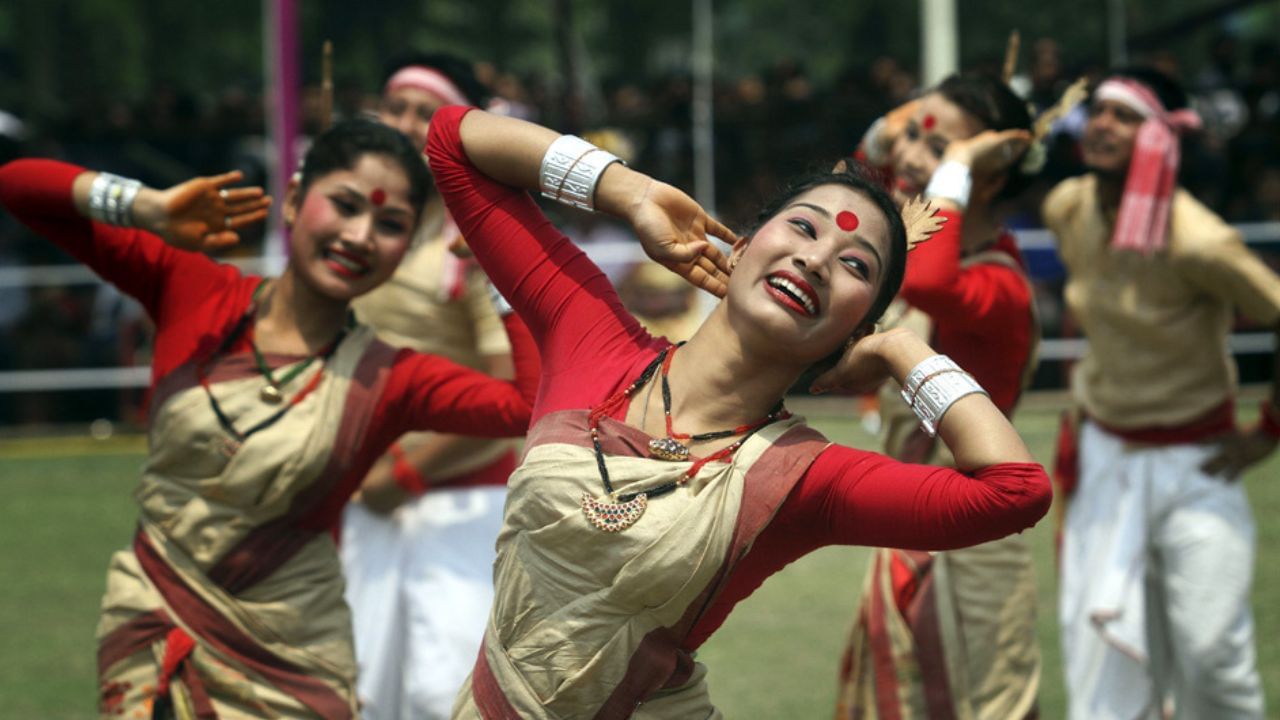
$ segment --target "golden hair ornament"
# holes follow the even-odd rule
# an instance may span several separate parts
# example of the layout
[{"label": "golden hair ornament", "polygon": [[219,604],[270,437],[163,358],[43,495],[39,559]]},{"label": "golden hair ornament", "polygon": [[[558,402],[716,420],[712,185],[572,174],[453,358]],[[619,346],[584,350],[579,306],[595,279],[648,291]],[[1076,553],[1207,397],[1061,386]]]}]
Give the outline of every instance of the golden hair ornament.
[{"label": "golden hair ornament", "polygon": [[908,251],[912,250],[919,244],[925,241],[942,229],[946,222],[947,218],[939,215],[939,209],[929,201],[924,199],[919,195],[905,202],[901,212],[906,234]]}]

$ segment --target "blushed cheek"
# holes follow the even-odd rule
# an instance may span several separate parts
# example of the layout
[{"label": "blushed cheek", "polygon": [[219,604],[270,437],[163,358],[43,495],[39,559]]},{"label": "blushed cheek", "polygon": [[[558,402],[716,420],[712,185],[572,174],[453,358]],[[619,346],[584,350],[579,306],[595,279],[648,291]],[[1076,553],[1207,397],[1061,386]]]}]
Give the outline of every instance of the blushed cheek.
[{"label": "blushed cheek", "polygon": [[331,203],[324,198],[314,194],[308,194],[299,210],[297,224],[309,229],[315,229],[324,227],[334,222],[337,218],[337,214]]}]

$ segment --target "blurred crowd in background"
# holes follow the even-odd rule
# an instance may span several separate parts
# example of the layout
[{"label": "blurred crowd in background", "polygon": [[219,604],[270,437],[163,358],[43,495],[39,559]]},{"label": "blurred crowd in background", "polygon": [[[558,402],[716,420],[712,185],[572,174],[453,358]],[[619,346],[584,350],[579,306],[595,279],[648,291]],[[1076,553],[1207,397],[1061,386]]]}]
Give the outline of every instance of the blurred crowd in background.
[{"label": "blurred crowd in background", "polygon": [[[731,226],[745,230],[753,219],[743,215],[791,173],[850,153],[873,120],[919,92],[915,71],[886,56],[866,66],[846,71],[827,84],[815,81],[800,61],[780,61],[761,71],[716,81],[714,94],[715,210]],[[139,105],[94,97],[76,101],[62,123],[42,123],[0,111],[0,162],[22,155],[49,156],[141,179],[153,187],[165,187],[195,176],[240,169],[250,184],[266,184],[272,150],[266,137],[261,90],[241,86],[215,90],[166,85],[153,88]],[[1280,222],[1280,44],[1270,39],[1246,45],[1225,34],[1214,39],[1202,67],[1182,67],[1172,54],[1153,54],[1144,60],[1180,80],[1193,96],[1206,130],[1187,142],[1181,183],[1232,223]],[[0,211],[0,370],[128,366],[147,364],[148,329],[141,313],[107,286],[90,284],[26,286],[5,270],[67,262],[51,246]],[[599,87],[602,123],[564,129],[587,133],[638,168],[692,192],[693,182],[691,111],[693,85],[687,74],[604,80]],[[68,422],[104,417],[136,423],[142,404],[141,390],[0,393],[0,425]],[[1097,77],[1104,65],[1068,66],[1056,41],[1033,38],[1024,47],[1022,68],[1012,84],[1039,111],[1054,103],[1065,86],[1081,75]],[[519,76],[482,62],[476,69],[508,114],[564,125],[564,96],[547,76]],[[1080,172],[1076,142],[1084,124],[1084,107],[1055,126],[1047,168],[1036,185],[1016,200],[1010,215],[1017,229],[1038,227],[1039,200],[1058,180]],[[606,267],[631,304],[674,317],[694,302],[692,292],[649,273]],[[1060,273],[1049,252],[1046,260],[1029,259],[1040,288],[1047,337],[1071,331],[1059,312]],[[376,109],[379,88],[339,84],[335,91],[335,112],[346,117]],[[585,241],[626,239],[625,230],[596,217],[561,217],[567,233]],[[303,93],[303,134],[313,133],[320,124],[320,91],[311,85]],[[233,255],[260,255],[268,226],[249,231]],[[1061,386],[1061,368],[1048,368],[1037,383]]]}]

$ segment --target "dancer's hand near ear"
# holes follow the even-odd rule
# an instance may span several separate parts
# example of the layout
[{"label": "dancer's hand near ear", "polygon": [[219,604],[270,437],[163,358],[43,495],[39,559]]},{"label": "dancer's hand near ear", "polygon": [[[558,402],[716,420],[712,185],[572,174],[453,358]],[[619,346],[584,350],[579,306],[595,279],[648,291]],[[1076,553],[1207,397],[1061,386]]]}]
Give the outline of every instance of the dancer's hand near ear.
[{"label": "dancer's hand near ear", "polygon": [[722,298],[726,292],[730,270],[728,259],[708,238],[715,237],[729,244],[736,242],[737,236],[728,228],[708,215],[698,203],[677,188],[621,166],[611,166],[602,177],[597,199],[601,209],[627,220],[633,227],[647,255],[696,286]]},{"label": "dancer's hand near ear", "polygon": [[[707,238],[713,235],[732,245],[737,238],[729,229],[713,219],[689,195],[618,163],[612,163],[602,172],[595,188],[594,209],[627,221],[632,225],[649,256],[698,287],[721,297],[726,290],[729,271],[727,259]],[[470,111],[460,124],[460,135],[468,158],[484,175],[511,186],[533,190],[539,188],[539,172],[545,152],[560,135],[546,128],[519,119],[503,117],[480,111]]]},{"label": "dancer's hand near ear", "polygon": [[914,99],[903,104],[885,114],[880,122],[874,126],[874,132],[869,132],[864,138],[864,150],[868,158],[887,159],[892,151],[893,146],[897,139],[902,135],[911,119],[918,113],[919,99]]},{"label": "dancer's hand near ear", "polygon": [[847,343],[842,354],[833,367],[820,375],[813,381],[810,392],[821,393],[836,389],[847,391],[856,394],[864,394],[876,392],[882,384],[891,377],[889,367],[879,352],[881,343],[895,330],[884,333],[857,334]]},{"label": "dancer's hand near ear", "polygon": [[943,159],[957,161],[970,167],[975,176],[983,177],[1007,172],[1029,147],[1032,139],[1031,133],[1023,129],[1010,129],[1001,131],[986,130],[965,139],[952,141],[947,146]]}]

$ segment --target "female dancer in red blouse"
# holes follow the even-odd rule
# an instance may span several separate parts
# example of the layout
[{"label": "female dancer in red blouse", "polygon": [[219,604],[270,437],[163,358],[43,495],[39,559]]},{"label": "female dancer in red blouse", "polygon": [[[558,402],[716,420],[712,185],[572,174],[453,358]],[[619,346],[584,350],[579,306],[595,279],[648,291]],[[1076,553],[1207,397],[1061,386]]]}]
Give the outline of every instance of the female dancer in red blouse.
[{"label": "female dancer in red blouse", "polygon": [[[1002,412],[1010,417],[1034,366],[1039,333],[1030,285],[1013,237],[1002,227],[997,200],[1023,188],[1027,177],[1020,167],[1031,136],[1031,121],[1025,104],[995,77],[966,75],[950,77],[919,98],[888,114],[868,132],[859,156],[886,176],[898,203],[923,191],[948,219],[942,230],[912,253],[898,302],[889,310],[889,325],[914,328],[976,378]],[[874,556],[840,673],[837,718],[972,717],[981,720],[1017,720],[1035,714],[1041,660],[1036,635],[1036,595],[1030,549],[1022,535],[1012,535],[971,548],[934,554],[908,549],[881,550]],[[897,384],[887,383],[880,396],[886,454],[905,461],[951,463],[945,448],[938,448],[903,402]]]},{"label": "female dancer in red blouse", "polygon": [[434,356],[397,350],[374,339],[372,330],[353,321],[347,303],[389,278],[405,251],[426,197],[429,178],[419,154],[402,135],[376,123],[352,120],[318,137],[282,210],[292,230],[289,263],[280,278],[246,276],[195,251],[235,243],[237,230],[264,217],[268,201],[258,189],[231,189],[239,174],[196,179],[161,192],[118,177],[47,160],[20,160],[0,168],[0,202],[19,219],[140,301],[157,325],[148,454],[137,494],[141,520],[131,548],[113,555],[98,633],[101,716],[355,718],[355,672],[349,615],[342,598],[341,572],[329,530],[374,460],[406,429],[435,429],[485,435],[517,435],[527,426],[537,370],[532,342],[517,324],[510,325],[520,381],[502,382]]},{"label": "female dancer in red blouse", "polygon": [[[362,714],[367,720],[437,720],[448,717],[454,696],[476,658],[492,598],[492,564],[495,558],[494,539],[501,527],[506,481],[516,464],[515,440],[415,432],[400,438],[372,469],[360,488],[360,500],[344,510],[340,552],[347,583],[345,597],[352,610]],[[379,288],[357,299],[353,309],[388,343],[438,355],[498,377],[511,377],[511,352],[504,327],[491,302],[488,282],[474,262],[456,257],[449,247],[461,237],[434,190],[424,208],[412,245],[393,276]],[[378,119],[408,136],[416,148],[423,147],[433,112],[448,104],[481,104],[487,95],[465,60],[441,54],[412,54],[389,64]]]},{"label": "female dancer in red blouse", "polygon": [[[616,163],[584,142],[523,122],[462,108],[444,108],[434,116],[426,150],[438,189],[490,278],[526,320],[542,351],[543,378],[523,462],[512,477],[495,574],[495,599],[483,651],[454,708],[455,717],[514,718],[589,717],[717,717],[693,651],[721,624],[733,606],[779,568],[822,545],[848,543],[942,549],[987,541],[1028,527],[1046,512],[1051,497],[1047,478],[1001,412],[966,375],[907,331],[870,335],[871,325],[897,290],[907,250],[902,222],[885,193],[851,173],[816,175],[764,211],[759,228],[734,244],[732,279],[704,234],[736,240],[685,194]],[[521,188],[539,188],[549,195],[626,218],[653,256],[725,298],[687,344],[678,347],[649,335],[625,312],[604,275],[544,218]],[[937,428],[956,456],[957,470],[903,464],[884,456],[833,445],[784,410],[781,397],[815,362],[837,358],[848,345],[844,370],[861,385],[891,375],[904,380],[926,422]]]}]

